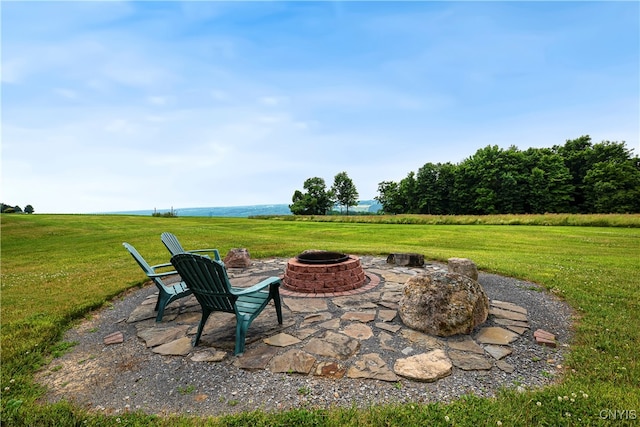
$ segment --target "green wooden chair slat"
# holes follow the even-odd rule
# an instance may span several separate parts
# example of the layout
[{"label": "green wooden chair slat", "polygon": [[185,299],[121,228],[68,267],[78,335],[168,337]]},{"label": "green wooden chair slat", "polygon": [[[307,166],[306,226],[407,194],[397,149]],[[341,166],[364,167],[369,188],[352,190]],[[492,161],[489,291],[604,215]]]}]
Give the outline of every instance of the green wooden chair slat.
[{"label": "green wooden chair slat", "polygon": [[122,244],[132,256],[137,263],[145,273],[154,283],[159,290],[158,299],[154,310],[157,311],[156,322],[161,322],[164,312],[166,306],[176,300],[191,295],[191,291],[183,281],[170,285],[163,282],[162,278],[178,274],[175,270],[158,273],[157,270],[165,269],[173,265],[169,263],[154,265],[149,265],[146,261],[132,245],[125,242]]},{"label": "green wooden chair slat", "polygon": [[270,301],[274,301],[278,322],[282,325],[282,313],[279,289],[282,281],[277,277],[270,277],[248,288],[237,288],[232,286],[229,280],[223,263],[205,256],[186,252],[175,254],[171,259],[171,262],[202,307],[202,315],[193,345],[198,345],[202,332],[208,318],[212,312],[218,311],[234,313],[236,317],[235,355],[244,353],[246,332],[251,323],[264,309]]},{"label": "green wooden chair slat", "polygon": [[214,259],[219,261],[221,260],[220,255],[218,250],[213,248],[209,249],[205,249],[185,250],[175,235],[169,232],[163,232],[161,235],[161,240],[172,256],[181,253],[195,253],[199,254],[208,252],[213,253]]}]

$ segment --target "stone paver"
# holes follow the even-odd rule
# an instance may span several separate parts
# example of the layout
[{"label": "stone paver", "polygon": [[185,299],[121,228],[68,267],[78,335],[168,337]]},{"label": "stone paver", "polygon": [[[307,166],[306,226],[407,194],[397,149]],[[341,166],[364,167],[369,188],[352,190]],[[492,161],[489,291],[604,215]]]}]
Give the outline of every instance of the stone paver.
[{"label": "stone paver", "polygon": [[202,350],[194,352],[191,356],[191,360],[195,362],[219,362],[223,360],[227,357],[228,353],[224,351],[219,351],[207,349],[208,350]]},{"label": "stone paver", "polygon": [[[515,368],[508,361],[514,350],[510,344],[519,339],[532,339],[524,334],[529,328],[527,309],[506,301],[490,301],[489,320],[471,334],[440,338],[407,328],[398,315],[398,303],[403,293],[404,284],[409,278],[432,271],[446,271],[447,266],[439,267],[430,264],[414,268],[378,263],[372,268],[371,257],[362,257],[362,263],[369,280],[365,286],[357,290],[323,295],[282,292],[284,324],[278,325],[272,304],[257,317],[247,331],[246,353],[237,357],[233,356],[235,341],[235,315],[226,313],[213,313],[205,326],[200,345],[194,349],[191,343],[201,316],[199,304],[192,296],[169,304],[162,322],[155,323],[154,306],[157,296],[146,298],[125,320],[136,325],[138,338],[152,351],[170,356],[187,356],[192,362],[217,363],[231,357],[233,366],[247,370],[265,370],[340,379],[345,377],[397,382],[402,377],[417,381],[435,381],[448,375],[455,369],[463,371],[482,371],[498,369],[506,373],[514,373]],[[250,286],[260,279],[284,270],[286,263],[253,261],[250,268],[230,270],[229,274],[233,285],[243,287]],[[556,345],[555,336],[539,329],[534,337],[541,345]],[[105,338],[105,345],[117,345],[122,337],[113,334]],[[375,343],[367,345],[368,351],[360,351],[365,343]]]},{"label": "stone paver", "polygon": [[503,328],[499,327],[483,327],[480,331],[476,337],[476,339],[479,343],[490,344],[505,345],[509,344],[514,341],[518,338],[518,334]]},{"label": "stone paver", "polygon": [[448,341],[448,347],[451,349],[465,352],[469,352],[479,354],[484,354],[484,349],[479,345],[471,338],[467,337],[468,338],[458,341]]},{"label": "stone paver", "polygon": [[277,348],[266,345],[265,345],[247,350],[242,356],[238,357],[234,364],[236,367],[247,370],[261,370],[265,369],[273,357],[275,357],[278,352]]},{"label": "stone paver", "polygon": [[368,326],[363,324],[355,323],[345,327],[343,333],[353,338],[360,340],[365,340],[371,338],[373,335],[373,330]]},{"label": "stone paver", "polygon": [[365,323],[370,322],[374,320],[376,316],[376,311],[360,311],[358,312],[347,312],[343,314],[340,318],[343,320],[352,321],[357,321]]},{"label": "stone paver", "polygon": [[153,352],[164,355],[176,355],[185,356],[189,354],[192,350],[191,337],[182,337],[164,344],[162,344],[152,349]]},{"label": "stone paver", "polygon": [[510,347],[502,346],[490,345],[484,346],[484,350],[494,358],[499,360],[511,354],[513,351]]},{"label": "stone paver", "polygon": [[308,313],[323,312],[328,310],[327,300],[314,298],[313,299],[307,298],[285,298],[285,304],[292,312],[299,313]]},{"label": "stone paver", "polygon": [[479,370],[490,370],[493,364],[487,359],[485,357],[475,353],[468,353],[456,350],[453,350],[447,353],[452,362],[454,366],[455,366],[466,371]]},{"label": "stone paver", "polygon": [[279,334],[272,336],[268,338],[264,339],[264,342],[269,345],[280,347],[284,347],[296,344],[301,342],[301,339],[295,337],[291,335],[284,333],[279,333]]},{"label": "stone paver", "polygon": [[378,311],[378,319],[384,322],[390,322],[394,320],[397,315],[397,310],[384,310],[382,309]]},{"label": "stone paver", "polygon": [[401,329],[401,335],[408,340],[424,348],[429,349],[440,349],[445,347],[444,341],[440,339],[435,337],[421,332],[406,328]]},{"label": "stone paver", "polygon": [[527,315],[520,313],[495,307],[490,307],[489,314],[498,317],[513,320],[527,322]]},{"label": "stone paver", "polygon": [[366,354],[356,360],[346,373],[349,378],[363,378],[376,379],[386,381],[397,381],[398,379],[397,375],[389,369],[385,362],[378,354],[370,353],[371,354]]},{"label": "stone paver", "polygon": [[438,349],[427,353],[423,353],[403,359],[398,359],[395,364],[393,369],[396,374],[419,381],[432,382],[450,375],[453,367],[451,361],[443,350]]},{"label": "stone paver", "polygon": [[327,362],[323,361],[318,364],[314,373],[315,375],[329,378],[338,379],[344,377],[346,370],[345,366],[335,361],[331,362]]},{"label": "stone paver", "polygon": [[281,355],[276,356],[272,358],[268,366],[270,371],[275,372],[285,372],[307,374],[311,371],[317,359],[308,353],[298,349],[292,349]]},{"label": "stone paver", "polygon": [[323,338],[312,338],[303,348],[304,350],[317,355],[345,360],[349,358],[356,353],[360,346],[360,342],[356,339],[347,336],[347,335],[336,333],[331,331],[327,331]]},{"label": "stone paver", "polygon": [[159,345],[164,344],[184,336],[189,327],[188,325],[181,325],[173,327],[164,328],[166,327],[149,328],[138,331],[137,336],[145,341],[146,347],[155,347]]},{"label": "stone paver", "polygon": [[385,323],[376,323],[375,326],[379,329],[385,330],[394,333],[394,334],[399,331],[403,327],[400,325],[391,324]]},{"label": "stone paver", "polygon": [[511,311],[517,312],[522,314],[527,315],[528,313],[527,309],[524,308],[515,304],[508,302],[496,300],[492,300],[491,305],[498,308],[506,310]]}]

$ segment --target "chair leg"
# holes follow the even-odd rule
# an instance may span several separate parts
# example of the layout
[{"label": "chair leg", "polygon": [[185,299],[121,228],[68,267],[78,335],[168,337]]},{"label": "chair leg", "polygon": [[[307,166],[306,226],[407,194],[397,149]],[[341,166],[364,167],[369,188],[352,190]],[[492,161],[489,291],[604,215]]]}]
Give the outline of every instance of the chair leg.
[{"label": "chair leg", "polygon": [[281,299],[279,293],[279,289],[278,285],[272,285],[272,289],[271,290],[272,296],[275,306],[277,315],[278,323],[280,324],[284,323],[283,322],[281,303]]},{"label": "chair leg", "polygon": [[236,339],[234,355],[238,355],[244,353],[246,334],[248,328],[250,323],[250,319],[237,318],[236,331]]},{"label": "chair leg", "polygon": [[165,293],[161,292],[158,297],[158,299],[156,305],[155,311],[157,311],[156,322],[161,322],[164,312],[166,305],[168,305],[171,296]]},{"label": "chair leg", "polygon": [[206,310],[203,306],[202,311],[202,315],[201,320],[199,324],[198,330],[194,341],[193,344],[194,347],[198,345],[204,326],[205,325],[208,318],[211,313],[211,310]]}]

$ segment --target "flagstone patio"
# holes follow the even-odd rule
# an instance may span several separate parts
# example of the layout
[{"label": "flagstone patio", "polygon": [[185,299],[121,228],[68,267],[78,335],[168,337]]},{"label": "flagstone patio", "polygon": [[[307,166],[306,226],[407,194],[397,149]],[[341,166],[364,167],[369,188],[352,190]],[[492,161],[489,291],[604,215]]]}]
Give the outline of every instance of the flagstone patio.
[{"label": "flagstone patio", "polygon": [[[213,313],[206,324],[199,346],[193,348],[191,343],[200,319],[200,306],[193,296],[176,301],[167,307],[162,322],[156,323],[154,309],[156,293],[150,292],[117,320],[101,327],[104,341],[93,343],[91,350],[99,360],[102,354],[117,352],[118,346],[141,345],[150,357],[163,357],[168,364],[180,360],[195,367],[216,364],[223,369],[276,374],[330,381],[368,380],[391,384],[410,383],[434,383],[450,376],[477,375],[500,378],[500,383],[523,383],[522,378],[535,378],[532,384],[540,383],[561,371],[562,351],[570,333],[568,324],[555,325],[548,311],[559,309],[542,304],[525,306],[521,303],[550,296],[534,289],[534,284],[511,280],[512,289],[505,288],[503,283],[496,283],[496,276],[481,273],[479,280],[490,299],[490,314],[488,320],[469,335],[444,338],[427,335],[404,326],[397,312],[404,282],[413,275],[447,269],[446,265],[433,263],[420,267],[401,267],[386,263],[385,258],[365,256],[360,258],[368,279],[364,288],[338,295],[310,297],[285,290],[282,294],[284,323],[277,324],[275,308],[269,305],[248,329],[245,354],[233,356],[235,337],[235,316],[227,313]],[[254,260],[249,268],[228,270],[233,286],[249,286],[269,276],[282,276],[286,263],[285,259]],[[78,391],[89,382],[99,383],[99,369],[81,374],[63,363],[62,368],[42,375],[43,382],[53,388],[48,397],[82,399],[55,388],[64,381],[76,383]],[[538,328],[553,332],[557,348],[542,346],[533,334]],[[511,294],[518,303],[508,301]]]}]

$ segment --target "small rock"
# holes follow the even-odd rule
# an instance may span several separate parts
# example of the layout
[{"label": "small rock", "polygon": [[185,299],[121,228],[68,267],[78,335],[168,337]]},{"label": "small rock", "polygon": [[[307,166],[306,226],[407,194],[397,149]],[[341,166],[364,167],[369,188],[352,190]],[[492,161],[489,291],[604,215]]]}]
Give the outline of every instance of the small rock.
[{"label": "small rock", "polygon": [[555,340],[555,335],[551,333],[541,329],[537,329],[534,333],[534,337],[539,337],[544,338],[550,340]]},{"label": "small rock", "polygon": [[556,341],[552,340],[549,340],[545,338],[539,337],[535,337],[535,339],[537,343],[545,346],[554,348],[558,346],[557,345]]},{"label": "small rock", "polygon": [[103,341],[105,345],[109,345],[123,343],[124,341],[124,337],[123,333],[118,331],[110,334],[104,337]]},{"label": "small rock", "polygon": [[557,347],[557,343],[555,339],[555,335],[542,329],[538,329],[533,334],[536,341],[539,344],[554,348]]},{"label": "small rock", "polygon": [[225,257],[223,261],[226,267],[231,268],[245,268],[251,266],[251,261],[249,253],[246,248],[232,248]]},{"label": "small rock", "polygon": [[407,355],[411,354],[414,350],[412,347],[406,347],[401,350],[401,352],[402,354]]}]

